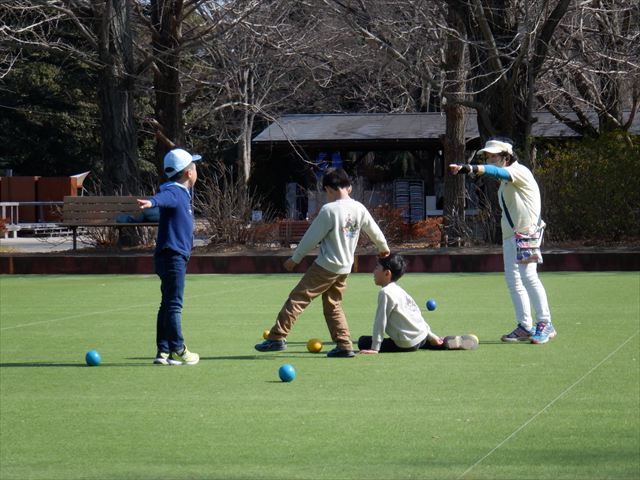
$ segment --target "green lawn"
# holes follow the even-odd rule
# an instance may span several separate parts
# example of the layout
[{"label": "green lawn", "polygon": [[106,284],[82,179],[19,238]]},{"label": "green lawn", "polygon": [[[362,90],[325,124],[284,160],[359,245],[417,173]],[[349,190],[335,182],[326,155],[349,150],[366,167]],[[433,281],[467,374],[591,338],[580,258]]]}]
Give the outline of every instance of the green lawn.
[{"label": "green lawn", "polygon": [[[313,336],[325,340],[324,353],[331,347],[319,302],[314,302],[295,327],[285,352],[258,354],[254,349],[300,275],[189,275],[183,325],[188,347],[203,357],[195,367],[166,367],[150,365],[155,351],[155,315],[159,299],[159,280],[154,276],[0,276],[0,480],[15,479],[299,479],[640,479],[640,273],[543,273],[558,337],[546,345],[504,345],[498,337],[512,328],[512,309],[502,274],[409,274],[400,282],[420,303],[434,297],[439,308],[423,315],[438,334],[476,333],[482,342],[477,351],[422,352],[335,359],[305,352],[306,341]],[[377,291],[370,274],[352,274],[344,303],[354,339],[371,331]],[[278,368],[282,363],[293,363],[298,376],[291,384],[278,381]],[[95,347],[104,359],[100,367],[84,366],[84,353]]]}]

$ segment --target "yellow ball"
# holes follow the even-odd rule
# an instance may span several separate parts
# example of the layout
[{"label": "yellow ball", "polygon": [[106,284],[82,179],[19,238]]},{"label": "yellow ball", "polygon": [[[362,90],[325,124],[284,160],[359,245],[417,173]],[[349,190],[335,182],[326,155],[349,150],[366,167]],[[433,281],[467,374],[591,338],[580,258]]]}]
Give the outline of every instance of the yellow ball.
[{"label": "yellow ball", "polygon": [[323,347],[321,340],[315,338],[311,338],[307,343],[307,348],[309,352],[313,353],[317,353],[321,351]]},{"label": "yellow ball", "polygon": [[267,339],[270,332],[270,330],[264,330],[262,335],[265,340]]}]

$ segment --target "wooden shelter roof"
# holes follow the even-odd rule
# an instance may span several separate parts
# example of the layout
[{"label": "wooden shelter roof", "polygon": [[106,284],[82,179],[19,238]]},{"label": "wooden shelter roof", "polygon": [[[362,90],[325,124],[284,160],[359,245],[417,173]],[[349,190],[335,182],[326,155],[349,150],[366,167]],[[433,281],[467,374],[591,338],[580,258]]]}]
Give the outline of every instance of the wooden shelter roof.
[{"label": "wooden shelter roof", "polygon": [[[440,138],[446,131],[445,115],[441,113],[370,113],[366,114],[290,114],[281,116],[253,139],[253,145],[274,147],[293,144],[305,147],[322,147],[330,144],[335,148],[380,148],[407,149],[440,144]],[[548,112],[535,112],[534,117],[538,119],[532,128],[532,135],[549,138],[578,138],[578,134]],[[468,140],[478,139],[479,135],[475,113],[467,115],[466,136]],[[636,134],[640,134],[640,119],[636,115],[631,131]],[[575,113],[566,113],[569,118],[576,119]]]}]

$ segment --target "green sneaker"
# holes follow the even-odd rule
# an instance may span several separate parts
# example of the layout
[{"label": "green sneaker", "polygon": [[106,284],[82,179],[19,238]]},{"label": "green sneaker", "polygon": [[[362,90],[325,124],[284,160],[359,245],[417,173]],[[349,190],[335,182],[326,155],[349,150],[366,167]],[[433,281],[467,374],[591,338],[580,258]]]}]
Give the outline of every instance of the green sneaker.
[{"label": "green sneaker", "polygon": [[169,353],[163,352],[158,352],[154,360],[153,359],[153,364],[158,365],[168,365],[169,363]]},{"label": "green sneaker", "polygon": [[198,363],[200,359],[199,354],[189,351],[185,345],[182,353],[172,352],[167,362],[171,365],[194,365]]}]

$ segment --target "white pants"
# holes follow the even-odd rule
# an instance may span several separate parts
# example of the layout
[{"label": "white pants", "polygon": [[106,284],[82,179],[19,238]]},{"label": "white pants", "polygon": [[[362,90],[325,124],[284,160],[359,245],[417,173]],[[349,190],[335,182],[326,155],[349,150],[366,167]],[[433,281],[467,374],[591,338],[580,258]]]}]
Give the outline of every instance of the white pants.
[{"label": "white pants", "polygon": [[503,239],[503,257],[505,277],[515,311],[516,322],[531,331],[533,325],[531,311],[531,302],[536,312],[536,321],[551,322],[551,317],[546,292],[537,274],[537,263],[521,264],[516,263],[516,245],[515,238]]}]

